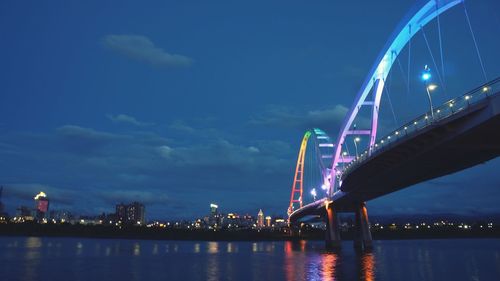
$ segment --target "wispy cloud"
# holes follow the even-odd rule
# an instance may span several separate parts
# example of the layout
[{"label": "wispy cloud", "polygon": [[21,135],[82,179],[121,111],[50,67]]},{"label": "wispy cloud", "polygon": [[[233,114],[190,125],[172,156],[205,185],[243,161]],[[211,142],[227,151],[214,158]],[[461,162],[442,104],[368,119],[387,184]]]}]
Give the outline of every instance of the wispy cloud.
[{"label": "wispy cloud", "polygon": [[155,45],[148,37],[139,35],[108,35],[103,38],[103,42],[105,46],[113,50],[130,58],[150,64],[154,66],[179,67],[185,67],[189,66],[193,63],[193,59],[182,55],[169,53]]},{"label": "wispy cloud", "polygon": [[250,124],[257,125],[261,125],[273,127],[296,128],[303,130],[313,127],[317,127],[325,129],[335,128],[335,129],[339,127],[348,110],[344,105],[335,105],[334,107],[321,110],[301,111],[285,106],[270,106],[262,113],[256,116],[250,120]]},{"label": "wispy cloud", "polygon": [[115,115],[111,114],[106,115],[107,118],[116,123],[125,123],[143,127],[144,126],[149,126],[154,125],[154,123],[150,123],[138,121],[136,118],[129,115],[123,114],[119,114]]}]

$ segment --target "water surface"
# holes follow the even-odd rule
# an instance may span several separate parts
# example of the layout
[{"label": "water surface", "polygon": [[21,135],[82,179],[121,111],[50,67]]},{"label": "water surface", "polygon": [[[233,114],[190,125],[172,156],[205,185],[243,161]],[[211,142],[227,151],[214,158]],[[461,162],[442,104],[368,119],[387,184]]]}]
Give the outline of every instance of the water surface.
[{"label": "water surface", "polygon": [[356,253],[350,241],[343,242],[341,251],[337,253],[325,251],[322,241],[280,242],[210,242],[188,241],[146,241],[69,238],[9,237],[0,237],[0,280],[24,280],[28,281],[41,280],[60,281],[119,280],[389,280],[491,280],[500,281],[500,239],[412,240],[374,241],[374,250],[370,253]]}]

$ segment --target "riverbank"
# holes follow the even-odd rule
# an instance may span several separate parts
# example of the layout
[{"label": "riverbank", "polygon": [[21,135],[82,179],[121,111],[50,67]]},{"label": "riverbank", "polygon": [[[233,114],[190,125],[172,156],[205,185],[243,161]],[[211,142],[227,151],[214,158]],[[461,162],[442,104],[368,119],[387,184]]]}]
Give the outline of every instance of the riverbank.
[{"label": "riverbank", "polygon": [[[324,240],[324,231],[320,229],[303,230],[293,236],[288,229],[268,229],[222,230],[159,228],[141,227],[120,227],[100,225],[43,224],[0,224],[0,236],[27,236],[50,237],[80,237],[114,239],[172,240],[226,241],[276,241],[299,240]],[[433,239],[474,238],[500,238],[500,230],[496,229],[467,230],[443,229],[382,230],[378,229],[372,230],[373,240]],[[352,240],[354,236],[354,230],[341,232],[342,240]]]}]

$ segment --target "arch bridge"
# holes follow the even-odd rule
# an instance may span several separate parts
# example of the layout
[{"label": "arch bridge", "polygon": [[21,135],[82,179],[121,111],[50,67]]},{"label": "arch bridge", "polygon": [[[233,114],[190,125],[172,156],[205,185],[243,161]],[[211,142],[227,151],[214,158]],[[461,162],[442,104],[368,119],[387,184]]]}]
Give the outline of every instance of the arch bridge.
[{"label": "arch bridge", "polygon": [[[465,15],[470,28],[469,17],[463,0],[432,0],[430,1],[419,1],[403,20],[384,47],[357,94],[354,103],[348,111],[335,141],[331,140],[322,130],[316,128],[306,132],[302,141],[296,167],[288,211],[289,223],[293,226],[309,215],[320,216],[326,221],[326,242],[328,247],[340,247],[340,239],[337,216],[338,212],[355,212],[356,218],[357,238],[354,245],[360,248],[371,248],[371,238],[367,210],[364,202],[427,180],[456,172],[492,159],[500,154],[500,77],[488,82],[474,34],[471,30],[478,57],[486,83],[437,107],[433,107],[429,91],[431,85],[426,86],[430,104],[430,110],[383,137],[377,137],[381,97],[384,92],[386,79],[399,54],[410,43],[413,36],[423,29],[425,25],[435,19],[439,20],[439,15],[460,4],[464,5]],[[304,163],[308,140],[314,139],[314,148],[317,154],[318,166],[322,176],[320,199],[306,205],[303,204],[303,189],[305,168]],[[362,108],[367,108],[370,113],[368,128],[358,129],[355,122]],[[347,140],[352,140],[356,151],[348,151]],[[426,81],[430,76],[430,71],[427,78],[425,72],[422,78]],[[432,58],[435,68],[437,62]]]}]

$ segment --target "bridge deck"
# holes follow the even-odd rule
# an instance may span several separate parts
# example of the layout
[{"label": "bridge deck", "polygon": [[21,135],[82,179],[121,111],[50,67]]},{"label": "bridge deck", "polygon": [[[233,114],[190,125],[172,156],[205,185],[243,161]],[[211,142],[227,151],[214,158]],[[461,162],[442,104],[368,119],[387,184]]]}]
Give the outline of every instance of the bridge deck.
[{"label": "bridge deck", "polygon": [[[450,174],[485,162],[500,155],[500,92],[497,93],[466,107],[452,115],[436,121],[415,133],[402,137],[374,153],[344,174],[341,190],[333,195],[332,202],[334,208],[339,211],[353,211],[354,207],[358,204],[430,179]],[[291,222],[308,215],[320,215],[324,212],[325,198],[305,206],[301,209],[295,211],[290,217]]]}]

